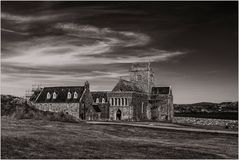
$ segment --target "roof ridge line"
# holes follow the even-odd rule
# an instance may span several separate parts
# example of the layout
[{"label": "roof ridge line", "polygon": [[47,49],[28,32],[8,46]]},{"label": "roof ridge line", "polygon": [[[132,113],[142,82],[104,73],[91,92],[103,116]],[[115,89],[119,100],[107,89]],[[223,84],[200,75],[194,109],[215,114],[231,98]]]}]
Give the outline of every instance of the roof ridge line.
[{"label": "roof ridge line", "polygon": [[82,86],[58,86],[46,87],[43,88],[67,88],[80,87],[84,87],[84,85]]}]

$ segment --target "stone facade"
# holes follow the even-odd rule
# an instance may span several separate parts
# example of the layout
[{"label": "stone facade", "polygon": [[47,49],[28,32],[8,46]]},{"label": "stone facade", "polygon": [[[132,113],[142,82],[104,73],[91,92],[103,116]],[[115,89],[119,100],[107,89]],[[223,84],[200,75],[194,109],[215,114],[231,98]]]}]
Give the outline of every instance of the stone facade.
[{"label": "stone facade", "polygon": [[133,114],[132,97],[132,92],[109,92],[107,95],[110,103],[109,112],[109,119],[112,120],[129,120],[133,119]]},{"label": "stone facade", "polygon": [[136,63],[132,65],[130,71],[130,81],[135,83],[142,87],[144,91],[144,92],[149,93],[151,92],[151,89],[154,85],[154,74],[152,68],[150,67],[150,63]]},{"label": "stone facade", "polygon": [[112,120],[133,120],[133,113],[132,115],[133,111],[132,106],[111,106],[110,108],[109,115],[109,119]]},{"label": "stone facade", "polygon": [[134,92],[132,95],[132,103],[131,103],[133,107],[133,119],[137,121],[143,120],[147,120],[147,113],[148,99],[148,95],[144,93],[140,93]]},{"label": "stone facade", "polygon": [[87,114],[85,113],[89,113],[89,109],[91,108],[93,101],[93,99],[91,93],[89,89],[89,83],[87,82],[86,81],[84,86],[71,86],[51,87],[46,87],[42,89],[40,93],[36,97],[33,102],[38,109],[46,111],[57,112],[63,112],[67,114],[69,114],[77,118],[83,119],[87,119]]},{"label": "stone facade", "polygon": [[92,105],[86,112],[86,116],[85,120],[90,120],[88,121],[93,120],[101,120],[101,112],[100,111],[96,111]]},{"label": "stone facade", "polygon": [[173,107],[173,99],[172,95],[154,95],[156,96],[151,96],[150,102],[151,104],[151,111],[152,109],[151,115],[153,120],[160,120],[158,121],[165,120],[172,121],[173,117],[173,112],[174,114]]},{"label": "stone facade", "polygon": [[109,108],[110,104],[108,102],[104,104],[99,104],[99,106],[101,113],[101,119],[104,120],[108,120],[109,118]]},{"label": "stone facade", "polygon": [[93,91],[95,92],[91,92],[93,98],[93,102],[92,106],[94,109],[94,110],[98,112],[95,116],[94,119],[97,120],[108,120],[109,118],[109,106],[110,106],[107,96],[107,92],[103,91]]},{"label": "stone facade", "polygon": [[73,116],[77,118],[79,118],[79,103],[35,103],[36,108],[40,110],[54,112],[61,112],[72,115]]},{"label": "stone facade", "polygon": [[[85,87],[85,89],[80,100],[80,104],[82,105],[79,105],[79,116],[80,114],[79,118],[85,120],[90,119],[86,116],[90,115],[86,113],[89,113],[92,106],[93,100],[92,93],[91,95],[89,84],[90,83],[86,82]],[[93,109],[91,112],[95,112]]]},{"label": "stone facade", "polygon": [[[109,112],[109,116],[111,120],[133,120],[137,121],[144,120],[150,120],[150,119],[162,121],[172,121],[173,115],[173,100],[172,91],[171,87],[154,87],[154,74],[152,68],[150,67],[150,63],[144,63],[142,64],[133,64],[130,70],[130,81],[120,79],[111,92],[108,93],[108,99],[110,102]],[[127,101],[127,105],[125,105],[125,101]]]}]

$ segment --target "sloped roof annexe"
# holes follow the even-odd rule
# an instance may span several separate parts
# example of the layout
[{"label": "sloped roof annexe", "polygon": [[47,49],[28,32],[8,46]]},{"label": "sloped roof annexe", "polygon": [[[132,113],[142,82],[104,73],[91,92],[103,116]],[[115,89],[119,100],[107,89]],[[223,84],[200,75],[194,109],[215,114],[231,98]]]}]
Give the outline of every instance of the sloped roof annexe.
[{"label": "sloped roof annexe", "polygon": [[[83,86],[67,86],[65,87],[47,87],[43,88],[43,89],[40,94],[36,101],[36,103],[75,103],[79,102],[82,95],[84,91],[85,87]],[[69,100],[67,97],[68,92],[70,92],[72,96],[71,97]],[[56,99],[53,99],[53,93],[55,92],[57,94]],[[47,93],[50,93],[51,96],[50,99],[47,99]],[[73,97],[75,91],[78,95],[78,97],[76,98]]]}]

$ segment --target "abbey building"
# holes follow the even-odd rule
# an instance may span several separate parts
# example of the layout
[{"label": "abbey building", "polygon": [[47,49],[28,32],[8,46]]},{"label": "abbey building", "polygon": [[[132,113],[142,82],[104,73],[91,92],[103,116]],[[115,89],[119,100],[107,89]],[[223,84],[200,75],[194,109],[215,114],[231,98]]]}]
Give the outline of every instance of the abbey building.
[{"label": "abbey building", "polygon": [[90,91],[90,85],[87,81],[84,86],[48,87],[35,91],[30,100],[34,102],[36,107],[42,110],[56,112],[62,112],[73,115],[74,117],[86,120],[114,120],[135,121],[148,120],[171,121],[173,117],[173,101],[172,88],[168,86],[155,86],[154,81],[154,72],[149,63],[134,63],[129,70],[130,74],[129,80],[120,79],[111,91],[105,92],[101,91],[93,92]]}]

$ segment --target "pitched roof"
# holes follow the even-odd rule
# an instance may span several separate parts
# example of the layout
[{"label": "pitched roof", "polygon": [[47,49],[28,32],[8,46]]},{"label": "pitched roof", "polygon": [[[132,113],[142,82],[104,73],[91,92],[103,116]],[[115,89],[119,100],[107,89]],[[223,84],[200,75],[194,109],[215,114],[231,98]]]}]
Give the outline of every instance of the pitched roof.
[{"label": "pitched roof", "polygon": [[115,86],[112,91],[114,92],[115,91],[123,91],[121,92],[128,91],[143,92],[144,92],[142,88],[136,84],[136,83],[121,79],[119,81]]},{"label": "pitched roof", "polygon": [[154,94],[170,94],[170,87],[152,87],[151,93]]},{"label": "pitched roof", "polygon": [[40,93],[41,91],[42,90],[37,90],[36,92],[35,90],[29,100],[31,101],[35,101]]},{"label": "pitched roof", "polygon": [[[84,91],[85,87],[83,86],[68,86],[64,87],[65,86],[61,87],[47,87],[43,88],[43,89],[40,94],[36,101],[36,103],[61,103],[65,102],[70,103],[75,103],[79,102],[80,99]],[[67,95],[69,91],[71,94],[71,98],[69,99],[67,99]],[[47,95],[49,92],[51,96],[50,99],[47,99]],[[53,99],[53,95],[54,91],[56,94],[56,99]],[[75,91],[78,95],[77,98],[74,98],[74,95]]]},{"label": "pitched roof", "polygon": [[91,92],[94,102],[96,102],[96,99],[99,98],[99,102],[102,102],[103,97],[104,98],[106,103],[107,101],[107,92],[105,91],[93,91],[95,92]]}]

